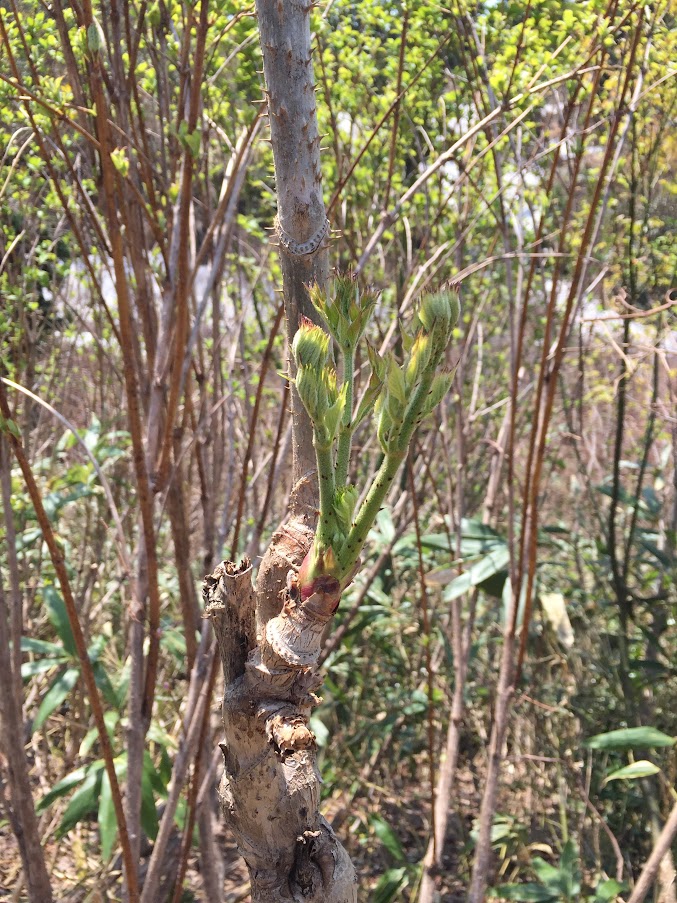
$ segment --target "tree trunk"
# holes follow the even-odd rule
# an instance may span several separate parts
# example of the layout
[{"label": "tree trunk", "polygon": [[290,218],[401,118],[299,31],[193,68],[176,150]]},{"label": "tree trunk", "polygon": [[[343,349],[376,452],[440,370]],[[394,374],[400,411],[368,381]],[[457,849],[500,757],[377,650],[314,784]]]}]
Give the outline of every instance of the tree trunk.
[{"label": "tree trunk", "polygon": [[[222,563],[205,582],[205,603],[218,639],[225,680],[223,711],[226,742],[222,747],[226,768],[218,790],[222,808],[250,872],[252,903],[302,900],[306,903],[357,903],[356,877],[350,858],[319,811],[319,776],[316,763],[316,744],[307,722],[321,681],[317,666],[322,635],[337,606],[336,596],[320,591],[301,602],[290,577],[301,564],[313,540],[318,494],[311,424],[294,388],[292,392],[293,468],[289,520],[280,527],[262,561],[254,591],[249,560]],[[279,204],[275,227],[280,247],[288,337],[291,342],[301,315],[315,317],[306,289],[311,282],[326,283],[328,268],[326,242],[329,228],[323,201],[309,22],[310,6],[279,0],[259,0],[257,4]]]}]

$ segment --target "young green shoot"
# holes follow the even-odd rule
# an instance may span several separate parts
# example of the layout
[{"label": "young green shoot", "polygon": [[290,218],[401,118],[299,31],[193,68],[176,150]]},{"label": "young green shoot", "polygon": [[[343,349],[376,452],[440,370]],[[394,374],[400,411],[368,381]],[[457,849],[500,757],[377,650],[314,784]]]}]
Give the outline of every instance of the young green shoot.
[{"label": "young green shoot", "polygon": [[[451,386],[453,374],[442,369],[442,363],[460,313],[457,284],[423,297],[414,320],[414,333],[402,335],[407,358],[401,366],[391,352],[384,359],[365,341],[371,375],[358,409],[354,411],[355,354],[378,301],[376,294],[360,291],[357,281],[352,276],[335,278],[327,294],[314,287],[310,296],[328,331],[303,318],[291,347],[297,364],[296,388],[312,423],[319,481],[320,509],[315,541],[299,572],[298,581],[302,599],[330,585],[340,594],[354,575],[364,543],[406,454],[417,426],[439,405]],[[358,489],[348,483],[353,432],[370,414],[375,417],[377,436],[384,458],[357,512]],[[338,350],[340,381],[330,355],[330,337]]]}]

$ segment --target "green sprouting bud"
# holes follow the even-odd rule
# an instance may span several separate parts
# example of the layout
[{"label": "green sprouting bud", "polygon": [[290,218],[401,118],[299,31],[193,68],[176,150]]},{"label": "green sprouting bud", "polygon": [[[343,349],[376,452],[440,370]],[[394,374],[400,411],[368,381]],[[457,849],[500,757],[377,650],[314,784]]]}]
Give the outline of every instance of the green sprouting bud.
[{"label": "green sprouting bud", "polygon": [[367,415],[372,413],[376,402],[381,392],[386,373],[386,365],[385,361],[371,345],[367,341],[367,350],[371,368],[371,372],[369,382],[361,400],[358,408],[353,417],[353,427],[357,427]]},{"label": "green sprouting bud", "polygon": [[[323,424],[330,441],[336,437],[342,420],[345,409],[347,397],[347,385],[344,384],[341,389],[337,394],[334,401],[328,405],[323,416]],[[335,389],[335,373],[334,375],[334,391]]]},{"label": "green sprouting bud", "polygon": [[381,384],[385,382],[387,367],[386,361],[371,344],[367,340],[367,352],[372,373],[378,380]]},{"label": "green sprouting bud", "polygon": [[319,416],[319,393],[321,385],[321,378],[320,373],[314,367],[299,366],[295,381],[297,391],[311,420],[316,421]]},{"label": "green sprouting bud", "polygon": [[356,278],[351,274],[336,277],[330,284],[328,293],[324,293],[317,285],[310,287],[309,292],[312,303],[325,322],[331,334],[339,346],[345,351],[354,349],[367,326],[377,301],[376,294],[368,291],[361,292]]},{"label": "green sprouting bud", "polygon": [[421,331],[417,336],[411,349],[405,372],[405,379],[407,390],[410,391],[417,382],[424,371],[428,366],[430,362],[431,350],[431,345],[430,338]]},{"label": "green sprouting bud", "polygon": [[376,411],[378,416],[377,437],[383,453],[388,453],[391,437],[391,433],[393,425],[393,421],[386,402],[385,392],[379,398],[376,407]]},{"label": "green sprouting bud", "polygon": [[341,275],[337,275],[332,284],[332,292],[338,309],[349,322],[359,314],[360,310],[360,293],[357,278],[351,271],[349,273]]},{"label": "green sprouting bud", "polygon": [[453,284],[447,289],[425,295],[422,300],[419,312],[419,319],[427,333],[436,333],[444,337],[448,341],[460,315],[459,286]]},{"label": "green sprouting bud", "polygon": [[332,335],[336,339],[336,332],[339,325],[339,311],[336,305],[333,301],[330,295],[325,294],[317,284],[310,286],[308,290],[311,302],[326,324]]},{"label": "green sprouting bud", "polygon": [[407,399],[407,393],[405,375],[403,371],[398,365],[393,355],[388,356],[387,385],[387,394],[399,402],[403,407],[406,403]]},{"label": "green sprouting bud", "polygon": [[326,402],[326,407],[333,405],[339,396],[339,392],[337,384],[337,377],[335,369],[332,367],[330,368],[324,368],[321,373],[323,390],[320,395]]},{"label": "green sprouting bud", "polygon": [[454,370],[450,371],[444,371],[435,375],[432,382],[431,388],[424,406],[424,411],[425,415],[430,414],[440,403],[450,389],[453,382],[454,374]]},{"label": "green sprouting bud", "polygon": [[292,343],[292,351],[298,367],[310,367],[318,369],[324,366],[328,359],[330,337],[322,329],[307,318],[303,317]]},{"label": "green sprouting bud", "polygon": [[351,526],[358,495],[357,489],[352,484],[338,489],[335,496],[334,509],[338,523],[342,531],[346,536],[349,531]]},{"label": "green sprouting bud", "polygon": [[100,53],[105,47],[105,36],[102,28],[98,20],[95,17],[87,29],[87,46],[89,51],[92,55]]}]

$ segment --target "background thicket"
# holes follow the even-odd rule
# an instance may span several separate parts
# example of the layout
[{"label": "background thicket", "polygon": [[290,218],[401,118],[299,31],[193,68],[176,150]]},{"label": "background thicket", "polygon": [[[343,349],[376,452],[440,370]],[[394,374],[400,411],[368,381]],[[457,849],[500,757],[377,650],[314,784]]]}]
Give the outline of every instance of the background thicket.
[{"label": "background thicket", "polygon": [[[311,722],[320,746],[325,810],[358,866],[363,900],[444,900],[481,899],[485,881],[500,900],[625,900],[676,801],[677,382],[675,136],[675,4],[552,0],[441,5],[334,1],[313,9],[314,62],[333,267],[352,270],[382,293],[369,338],[377,348],[400,350],[399,328],[423,290],[461,279],[463,315],[447,358],[457,377],[436,421],[419,429],[410,459],[369,537],[362,573],[342,601],[337,630],[326,640],[324,700]],[[275,215],[274,184],[254,8],[230,2],[9,1],[0,8],[0,459],[3,519],[0,523],[0,653],[3,729],[0,741],[0,897],[27,898],[15,831],[30,803],[16,788],[30,788],[54,899],[118,899],[123,858],[160,871],[156,900],[246,900],[245,874],[218,820],[214,788],[220,765],[219,677],[210,630],[201,617],[200,582],[221,558],[249,554],[255,562],[285,514],[290,488],[290,417],[278,254],[269,230]],[[356,434],[361,485],[380,463],[377,438],[364,430]],[[675,901],[674,869],[668,856],[660,872],[655,899]],[[33,473],[57,554],[50,554],[25,470]],[[104,760],[113,762],[127,815],[125,831],[117,831],[118,791]],[[60,553],[73,594],[72,609],[56,572]],[[95,114],[108,120],[106,144],[96,137]],[[88,653],[82,656],[74,612]]]}]

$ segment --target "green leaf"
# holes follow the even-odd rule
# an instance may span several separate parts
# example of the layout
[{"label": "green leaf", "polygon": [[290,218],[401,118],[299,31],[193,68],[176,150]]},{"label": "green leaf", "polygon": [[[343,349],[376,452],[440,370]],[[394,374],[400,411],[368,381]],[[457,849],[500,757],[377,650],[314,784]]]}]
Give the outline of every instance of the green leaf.
[{"label": "green leaf", "polygon": [[408,878],[405,867],[395,868],[385,872],[378,883],[371,898],[372,903],[389,903],[394,900],[399,899],[400,892],[408,883]]},{"label": "green leaf", "polygon": [[448,602],[458,598],[472,588],[482,585],[486,581],[506,570],[510,558],[510,554],[507,546],[500,546],[471,566],[468,570],[451,581],[444,592],[444,600]]},{"label": "green leaf", "polygon": [[615,900],[619,894],[625,890],[625,886],[614,879],[608,879],[598,886],[595,893],[594,903],[610,903]]},{"label": "green leaf", "polygon": [[588,739],[584,745],[589,748],[602,750],[613,749],[633,749],[639,747],[650,747],[654,748],[674,746],[677,742],[677,738],[671,737],[652,727],[637,727],[635,728],[626,728],[596,735]]},{"label": "green leaf", "polygon": [[61,640],[66,650],[73,658],[77,658],[75,642],[64,601],[55,586],[51,584],[46,584],[43,589],[43,599],[47,607],[49,618],[57,634]]},{"label": "green leaf", "polygon": [[559,898],[559,894],[550,890],[542,885],[533,883],[529,883],[521,885],[513,884],[499,885],[488,892],[488,897],[512,901],[520,901],[520,903],[555,903]]},{"label": "green leaf", "polygon": [[30,638],[22,637],[21,642],[21,647],[22,651],[40,653],[52,656],[59,656],[63,655],[63,647],[57,644]]},{"label": "green leaf", "polygon": [[201,133],[199,129],[197,129],[191,133],[187,133],[184,140],[189,151],[194,158],[198,158],[199,156],[201,144]]},{"label": "green leaf", "polygon": [[314,715],[310,717],[309,726],[315,736],[318,747],[322,748],[326,747],[329,741],[329,730],[319,716]]},{"label": "green leaf", "polygon": [[580,883],[581,877],[579,865],[579,851],[577,846],[572,839],[568,839],[565,843],[562,850],[559,867],[559,872],[558,885],[567,900],[576,900],[580,899]]},{"label": "green leaf", "polygon": [[52,788],[36,805],[36,811],[40,812],[46,809],[57,799],[65,795],[75,786],[84,780],[91,765],[86,765],[75,770],[55,784]]},{"label": "green leaf", "polygon": [[392,515],[390,511],[387,507],[382,507],[376,515],[376,525],[386,545],[392,542],[396,533],[392,518]]},{"label": "green leaf", "polygon": [[48,657],[30,662],[26,662],[21,665],[21,676],[24,681],[33,676],[50,670],[68,661],[66,657],[61,657],[55,658]]},{"label": "green leaf", "polygon": [[122,177],[127,177],[129,170],[129,160],[127,156],[125,148],[115,148],[110,155],[115,169],[120,173]]},{"label": "green leaf", "polygon": [[149,752],[145,749],[144,754],[144,762],[142,776],[142,789],[141,822],[143,829],[152,841],[156,838],[159,825],[153,788],[153,784],[156,778],[156,772]]},{"label": "green leaf", "polygon": [[73,795],[64,813],[57,831],[57,837],[62,837],[84,817],[97,809],[97,803],[100,793],[103,764],[95,763],[89,767],[87,775],[80,787]]},{"label": "green leaf", "polygon": [[398,838],[392,828],[385,819],[376,815],[371,818],[370,822],[375,834],[398,864],[407,860]]},{"label": "green leaf", "polygon": [[54,681],[44,697],[32,726],[32,732],[39,730],[49,716],[59,707],[76,685],[80,675],[80,670],[77,666],[66,670],[60,675]]},{"label": "green leaf", "polygon": [[387,385],[389,394],[402,405],[406,405],[407,400],[405,380],[404,374],[392,356],[389,360],[389,365],[387,377]]},{"label": "green leaf", "polygon": [[21,433],[19,427],[15,421],[11,419],[6,419],[4,423],[4,427],[7,432],[14,436],[17,440],[21,440]]},{"label": "green leaf", "polygon": [[105,669],[100,661],[93,662],[93,671],[96,684],[108,704],[114,707],[118,707],[118,697]]},{"label": "green leaf", "polygon": [[[78,755],[81,759],[88,755],[93,745],[99,739],[98,728],[95,726],[89,730],[83,739],[79,748]],[[107,710],[104,714],[104,721],[108,735],[113,741],[115,728],[119,720],[119,713],[115,710]]]},{"label": "green leaf", "polygon": [[40,528],[36,528],[23,531],[20,535],[17,536],[16,547],[17,552],[21,552],[28,548],[39,539],[41,538],[42,532]]},{"label": "green leaf", "polygon": [[531,864],[534,873],[542,885],[551,885],[559,880],[560,874],[560,870],[546,861],[541,857],[534,857]]},{"label": "green leaf", "polygon": [[102,775],[98,812],[98,820],[103,863],[107,863],[110,858],[117,833],[117,820],[112,797],[110,781],[105,768]]},{"label": "green leaf", "polygon": [[608,775],[604,781],[604,785],[615,780],[635,780],[640,778],[647,777],[660,773],[660,769],[656,765],[649,761],[645,760],[639,760],[615,771]]}]

